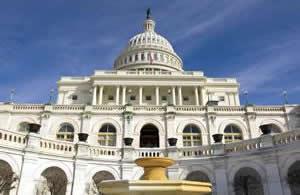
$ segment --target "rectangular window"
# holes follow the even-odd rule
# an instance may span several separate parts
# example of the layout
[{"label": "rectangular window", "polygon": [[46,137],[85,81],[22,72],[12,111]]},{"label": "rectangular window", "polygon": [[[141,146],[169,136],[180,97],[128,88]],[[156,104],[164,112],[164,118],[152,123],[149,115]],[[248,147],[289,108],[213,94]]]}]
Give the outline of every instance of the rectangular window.
[{"label": "rectangular window", "polygon": [[72,100],[78,100],[78,96],[77,95],[73,95],[71,96]]},{"label": "rectangular window", "polygon": [[146,101],[151,101],[152,99],[152,97],[151,96],[147,96],[145,97]]},{"label": "rectangular window", "polygon": [[162,101],[167,101],[167,96],[163,96],[161,97]]},{"label": "rectangular window", "polygon": [[183,98],[184,101],[189,101],[189,97],[185,96]]},{"label": "rectangular window", "polygon": [[114,100],[114,96],[110,95],[108,96],[108,100]]},{"label": "rectangular window", "polygon": [[225,97],[223,96],[219,96],[219,101],[224,101],[225,99]]},{"label": "rectangular window", "polygon": [[136,99],[136,96],[132,96],[134,95],[130,96],[130,100],[133,101],[137,100]]}]

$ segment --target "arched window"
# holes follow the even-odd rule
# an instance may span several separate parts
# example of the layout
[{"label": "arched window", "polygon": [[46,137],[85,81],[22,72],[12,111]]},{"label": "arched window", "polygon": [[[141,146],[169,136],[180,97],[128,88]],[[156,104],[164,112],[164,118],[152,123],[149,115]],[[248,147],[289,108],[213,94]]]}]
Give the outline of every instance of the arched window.
[{"label": "arched window", "polygon": [[242,134],[239,128],[235,125],[234,125],[230,124],[232,125],[227,125],[224,131],[224,137],[225,143],[228,143],[237,141],[241,141],[243,138],[242,139]]},{"label": "arched window", "polygon": [[18,131],[23,132],[29,132],[29,123],[27,122],[22,122],[19,124]]},{"label": "arched window", "polygon": [[115,146],[116,144],[116,128],[111,124],[103,124],[98,133],[98,141],[100,145],[105,146]]},{"label": "arched window", "polygon": [[64,123],[60,125],[60,128],[58,132],[57,133],[57,139],[67,141],[73,142],[74,138],[74,128],[71,124],[67,123]]},{"label": "arched window", "polygon": [[190,146],[200,146],[202,143],[201,132],[199,128],[195,125],[191,124],[187,124],[189,125],[186,125],[183,131],[183,146],[189,147]]}]

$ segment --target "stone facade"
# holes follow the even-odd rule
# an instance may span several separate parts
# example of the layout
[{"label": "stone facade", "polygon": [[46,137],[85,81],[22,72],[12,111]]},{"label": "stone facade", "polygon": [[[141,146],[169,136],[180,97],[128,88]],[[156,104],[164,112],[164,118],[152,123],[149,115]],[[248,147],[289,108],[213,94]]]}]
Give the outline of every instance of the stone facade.
[{"label": "stone facade", "polygon": [[[183,62],[166,39],[154,31],[155,23],[151,18],[147,18],[144,24],[145,32],[134,36],[114,63],[114,71],[97,71],[90,77],[62,77],[58,82],[58,95],[56,104],[26,104],[8,103],[0,104],[0,175],[3,179],[2,166],[15,175],[6,176],[7,185],[14,187],[1,193],[24,195],[39,194],[71,194],[75,195],[90,194],[98,194],[97,184],[104,179],[139,179],[143,170],[134,164],[134,160],[141,157],[169,156],[178,162],[167,171],[170,179],[185,179],[211,182],[213,186],[213,194],[239,194],[240,190],[238,184],[249,178],[257,185],[255,193],[270,195],[292,194],[291,190],[297,190],[292,183],[289,175],[293,167],[299,167],[300,157],[299,147],[300,133],[300,105],[267,106],[239,105],[239,83],[234,78],[208,78],[200,71],[188,72],[183,70]],[[262,136],[259,127],[267,123],[271,129],[271,134]],[[41,124],[39,133],[28,132],[30,123]],[[221,143],[214,143],[213,134],[223,134],[224,138]],[[85,133],[89,135],[86,142],[78,140],[77,133]],[[177,138],[176,146],[170,146],[168,138]],[[124,138],[132,138],[132,144],[125,145]],[[246,189],[253,193],[253,189]]]}]

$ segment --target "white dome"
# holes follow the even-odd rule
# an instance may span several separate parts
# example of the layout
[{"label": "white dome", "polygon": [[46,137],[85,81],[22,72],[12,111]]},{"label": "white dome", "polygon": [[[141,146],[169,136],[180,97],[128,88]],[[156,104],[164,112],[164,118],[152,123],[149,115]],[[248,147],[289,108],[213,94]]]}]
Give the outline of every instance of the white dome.
[{"label": "white dome", "polygon": [[182,61],[178,55],[174,51],[173,47],[167,39],[160,35],[155,32],[155,22],[150,18],[148,16],[144,23],[144,32],[136,35],[130,39],[127,46],[116,60],[115,59],[114,68],[118,70],[136,70],[138,69],[151,70],[180,71],[182,71]]}]

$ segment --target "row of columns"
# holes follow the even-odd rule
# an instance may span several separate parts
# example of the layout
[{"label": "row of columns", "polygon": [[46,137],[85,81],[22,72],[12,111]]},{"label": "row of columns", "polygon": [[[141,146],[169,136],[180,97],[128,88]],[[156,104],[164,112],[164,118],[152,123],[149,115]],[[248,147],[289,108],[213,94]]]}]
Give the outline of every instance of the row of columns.
[{"label": "row of columns", "polygon": [[[178,87],[172,86],[170,93],[168,90],[168,94],[171,94],[171,103],[175,105],[183,105],[182,87],[180,86],[176,86]],[[95,105],[99,105],[103,104],[103,92],[104,86],[94,86],[93,93],[93,99],[92,104]],[[194,101],[196,106],[200,105],[200,102],[203,105],[205,101],[203,93],[205,93],[205,92],[202,87],[200,90],[200,98],[199,95],[199,87],[194,86]],[[156,85],[155,90],[155,103],[156,105],[160,105],[160,87]],[[115,101],[116,105],[120,105],[120,86],[116,86],[115,89]],[[121,104],[124,105],[127,103],[126,100],[126,96],[127,88],[126,86],[122,86],[122,91]],[[143,105],[143,94],[144,90],[143,86],[140,86],[138,92],[139,90],[139,105]],[[231,105],[239,105],[237,101],[238,101],[236,96],[234,100],[235,103]],[[230,102],[229,99],[228,102]]]}]

